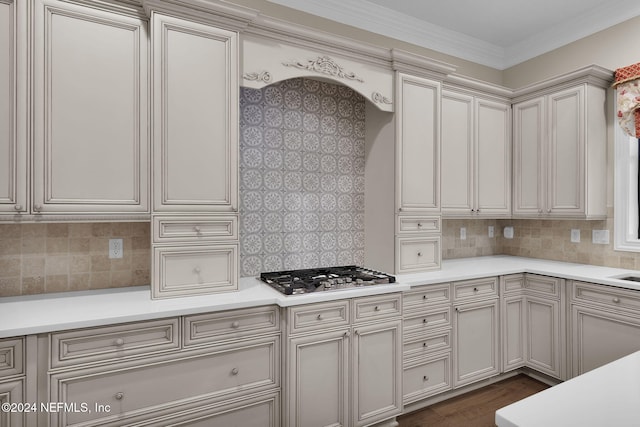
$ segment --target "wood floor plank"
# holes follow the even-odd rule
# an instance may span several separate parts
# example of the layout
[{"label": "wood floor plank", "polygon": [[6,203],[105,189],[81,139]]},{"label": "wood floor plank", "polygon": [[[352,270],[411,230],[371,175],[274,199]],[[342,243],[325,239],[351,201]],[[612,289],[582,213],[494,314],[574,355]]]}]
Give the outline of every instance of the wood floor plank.
[{"label": "wood floor plank", "polygon": [[522,399],[545,389],[549,386],[525,375],[518,375],[499,382],[448,400],[440,402],[418,411],[398,417],[399,427],[495,427],[495,411],[500,408]]}]

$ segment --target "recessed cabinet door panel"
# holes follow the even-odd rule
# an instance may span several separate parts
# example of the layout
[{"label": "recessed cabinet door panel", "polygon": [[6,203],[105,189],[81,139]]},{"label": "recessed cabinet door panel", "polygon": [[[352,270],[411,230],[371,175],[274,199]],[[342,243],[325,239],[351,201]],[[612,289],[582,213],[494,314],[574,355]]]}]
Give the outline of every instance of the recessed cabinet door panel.
[{"label": "recessed cabinet door panel", "polygon": [[0,57],[0,212],[16,213],[25,211],[27,207],[27,173],[26,152],[27,152],[25,103],[27,98],[26,89],[27,76],[24,67],[26,63],[26,22],[26,2],[11,1],[0,3],[0,52],[4,52]]},{"label": "recessed cabinet door panel", "polygon": [[[0,405],[11,403],[16,404],[21,404],[25,403],[25,388],[24,379],[14,379],[11,380],[0,382]],[[0,427],[20,427],[24,426],[26,411],[18,411],[0,410]]]},{"label": "recessed cabinet door panel", "polygon": [[514,166],[515,170],[514,177],[514,214],[531,215],[541,215],[544,204],[543,199],[545,182],[542,162],[543,156],[542,150],[545,139],[545,133],[544,96],[514,105]]},{"label": "recessed cabinet door panel", "polygon": [[560,92],[549,97],[549,118],[551,125],[551,130],[549,138],[550,162],[550,176],[548,200],[548,206],[553,213],[559,213],[576,214],[584,212],[584,166],[583,162],[584,156],[584,87],[580,87]]},{"label": "recessed cabinet door panel", "polygon": [[147,129],[147,43],[146,24],[138,19],[75,5],[55,0],[37,0],[35,9],[34,110],[34,165],[33,208],[35,212],[82,212],[92,213],[115,212],[148,212],[147,197],[148,150]]},{"label": "recessed cabinet door panel", "polygon": [[499,214],[510,215],[511,211],[511,160],[510,107],[505,104],[476,99],[476,149],[477,153],[475,166],[476,174],[477,197],[476,208],[478,214],[488,216]]},{"label": "recessed cabinet door panel", "polygon": [[501,324],[503,345],[502,352],[503,357],[502,364],[502,370],[505,372],[522,367],[525,363],[526,326],[525,309],[525,298],[519,295],[505,297],[502,303],[502,311]]},{"label": "recessed cabinet door panel", "polygon": [[443,214],[456,215],[454,214],[470,215],[474,206],[473,202],[474,162],[473,131],[474,127],[473,106],[473,97],[455,93],[442,91],[442,155],[441,159],[442,169],[441,175],[442,185],[442,206]]},{"label": "recessed cabinet door panel", "polygon": [[528,326],[526,348],[527,356],[526,361],[527,365],[537,370],[557,378],[561,377],[560,366],[560,309],[559,302],[552,300],[527,296],[526,299],[526,313],[527,317],[526,322]]},{"label": "recessed cabinet door panel", "polygon": [[440,148],[440,106],[440,84],[437,82],[400,74],[398,78],[400,103],[397,115],[398,126],[397,138],[399,138],[397,159],[399,163],[398,170],[400,174],[397,193],[399,198],[396,206],[404,211],[432,211],[439,212],[440,206],[440,182],[439,178]]},{"label": "recessed cabinet door panel", "polygon": [[165,16],[154,14],[152,36],[154,80],[154,206],[157,211],[231,211],[236,209],[237,199],[237,129],[238,125],[237,60],[237,34],[208,26]]},{"label": "recessed cabinet door panel", "polygon": [[346,329],[323,334],[309,335],[291,339],[290,344],[289,358],[291,366],[289,368],[296,374],[289,377],[288,397],[289,413],[287,423],[288,427],[309,426],[349,426],[349,333]]}]

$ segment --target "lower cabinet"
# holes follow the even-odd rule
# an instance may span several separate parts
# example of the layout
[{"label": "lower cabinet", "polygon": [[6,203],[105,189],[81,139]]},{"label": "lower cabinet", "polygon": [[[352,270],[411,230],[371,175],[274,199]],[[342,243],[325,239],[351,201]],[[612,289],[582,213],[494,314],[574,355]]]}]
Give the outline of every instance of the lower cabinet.
[{"label": "lower cabinet", "polygon": [[[26,379],[25,372],[25,340],[21,337],[17,338],[0,339],[0,405],[2,405],[2,409],[0,409],[0,427],[17,427],[28,426],[26,416],[29,411],[23,410],[18,406],[12,408],[12,404],[17,405],[21,405],[27,402],[26,396],[25,383]],[[9,404],[9,411],[4,407]]]},{"label": "lower cabinet", "polygon": [[402,335],[400,293],[387,296],[366,297],[357,299],[290,307],[286,313],[289,333],[287,341],[287,378],[284,400],[286,419],[283,424],[291,427],[336,426],[365,426],[391,419],[402,412]]},{"label": "lower cabinet", "polygon": [[3,408],[0,412],[0,427],[17,427],[26,426],[24,418],[25,411],[19,410],[17,406],[15,411],[4,409],[4,405],[21,404],[25,402],[24,395],[24,378],[20,378],[4,380],[0,377],[0,404]]},{"label": "lower cabinet", "polygon": [[577,376],[627,355],[640,350],[640,315],[638,311],[640,307],[640,292],[631,290],[619,289],[606,286],[580,282],[574,282],[571,287],[572,291],[571,302],[571,325],[572,375]]},{"label": "lower cabinet", "polygon": [[49,359],[49,370],[41,375],[39,401],[65,404],[64,411],[57,407],[39,414],[39,425],[51,427],[74,426],[254,426],[280,426],[280,396],[281,342],[279,309],[273,305],[245,310],[238,310],[85,329],[50,334],[39,338],[39,360]]},{"label": "lower cabinet", "polygon": [[454,344],[453,348],[454,364],[453,384],[454,388],[494,376],[500,373],[499,358],[499,331],[498,298],[488,300],[461,304],[454,307],[453,326]]}]

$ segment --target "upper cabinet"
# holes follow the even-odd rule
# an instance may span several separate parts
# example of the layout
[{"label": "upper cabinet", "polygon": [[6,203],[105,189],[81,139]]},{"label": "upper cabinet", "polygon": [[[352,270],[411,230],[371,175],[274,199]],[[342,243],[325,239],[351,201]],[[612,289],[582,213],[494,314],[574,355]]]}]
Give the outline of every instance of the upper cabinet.
[{"label": "upper cabinet", "polygon": [[154,212],[237,212],[238,183],[238,33],[184,19],[174,18],[167,15],[153,14],[152,58],[153,66],[153,124]]},{"label": "upper cabinet", "polygon": [[462,92],[443,89],[442,98],[441,201],[443,217],[487,217],[491,218],[508,217],[511,213],[511,105],[505,100],[491,100]]},{"label": "upper cabinet", "polygon": [[522,96],[514,105],[514,193],[513,216],[529,218],[558,218],[601,219],[606,217],[606,88],[612,73],[596,66],[577,71],[578,81],[568,81],[548,89],[543,88]]},{"label": "upper cabinet", "polygon": [[112,11],[106,6],[100,9],[78,5],[58,0],[36,0],[33,12],[33,85],[32,199],[31,212],[35,214],[109,214],[148,213],[148,110],[147,24],[134,13],[130,16],[122,10]]},{"label": "upper cabinet", "polygon": [[398,212],[421,212],[440,213],[440,107],[441,83],[434,80],[397,73],[396,94],[397,99],[396,116],[396,206]]},{"label": "upper cabinet", "polygon": [[0,53],[0,121],[0,213],[19,213],[26,212],[29,208],[28,204],[27,129],[27,49],[27,1],[17,1],[0,2]]}]

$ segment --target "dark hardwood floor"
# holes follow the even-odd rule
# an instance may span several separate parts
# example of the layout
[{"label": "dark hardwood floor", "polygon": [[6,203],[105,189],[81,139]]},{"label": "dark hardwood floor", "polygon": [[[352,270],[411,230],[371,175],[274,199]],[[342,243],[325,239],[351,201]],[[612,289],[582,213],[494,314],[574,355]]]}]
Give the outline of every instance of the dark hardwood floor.
[{"label": "dark hardwood floor", "polygon": [[398,417],[399,427],[495,427],[495,410],[548,388],[549,386],[525,375],[518,375],[510,378],[430,406],[424,409]]}]

